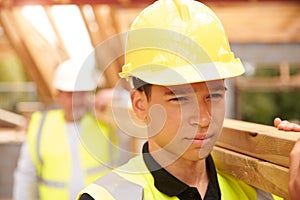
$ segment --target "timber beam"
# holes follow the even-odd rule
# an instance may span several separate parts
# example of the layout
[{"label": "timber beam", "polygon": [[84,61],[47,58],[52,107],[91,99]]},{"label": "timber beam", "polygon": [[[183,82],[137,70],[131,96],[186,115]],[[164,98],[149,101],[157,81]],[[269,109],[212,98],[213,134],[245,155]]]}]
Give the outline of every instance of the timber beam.
[{"label": "timber beam", "polygon": [[288,189],[288,179],[289,155],[297,139],[300,138],[300,133],[292,132],[287,132],[278,130],[274,127],[265,125],[230,119],[225,119],[224,123],[224,127],[221,135],[217,142],[212,154],[216,163],[217,169],[222,172],[233,176],[248,183],[248,184],[289,200]]}]

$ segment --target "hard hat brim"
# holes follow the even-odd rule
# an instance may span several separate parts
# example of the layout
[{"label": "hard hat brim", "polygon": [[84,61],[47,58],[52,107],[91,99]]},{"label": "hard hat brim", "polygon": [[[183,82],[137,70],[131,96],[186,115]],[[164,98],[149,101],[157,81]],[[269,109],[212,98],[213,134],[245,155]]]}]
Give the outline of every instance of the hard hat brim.
[{"label": "hard hat brim", "polygon": [[[201,82],[230,78],[234,77],[239,76],[245,72],[243,65],[240,60],[237,58],[232,61],[224,63],[223,62],[205,63],[207,64],[192,65],[172,67],[162,66],[146,65],[138,67],[126,73],[120,73],[120,76],[124,78],[136,77],[147,83],[157,85],[169,86],[174,85],[180,85]],[[159,71],[154,69],[159,68]]]}]

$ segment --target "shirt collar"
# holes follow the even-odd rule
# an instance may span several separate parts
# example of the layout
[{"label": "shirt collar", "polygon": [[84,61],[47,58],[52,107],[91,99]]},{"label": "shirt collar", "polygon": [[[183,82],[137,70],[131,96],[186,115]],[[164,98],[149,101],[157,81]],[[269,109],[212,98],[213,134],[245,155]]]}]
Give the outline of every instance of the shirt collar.
[{"label": "shirt collar", "polygon": [[[154,184],[157,189],[161,192],[169,196],[177,196],[181,194],[191,187],[181,181],[167,171],[156,162],[149,152],[148,146],[148,142],[146,142],[143,147],[143,158],[147,167],[151,173],[154,179]],[[220,190],[217,178],[217,175],[213,160],[210,154],[206,159],[206,166],[208,170],[209,180],[210,178],[209,183],[207,191],[206,196],[211,192],[215,195],[217,195],[218,199],[221,197]]]}]

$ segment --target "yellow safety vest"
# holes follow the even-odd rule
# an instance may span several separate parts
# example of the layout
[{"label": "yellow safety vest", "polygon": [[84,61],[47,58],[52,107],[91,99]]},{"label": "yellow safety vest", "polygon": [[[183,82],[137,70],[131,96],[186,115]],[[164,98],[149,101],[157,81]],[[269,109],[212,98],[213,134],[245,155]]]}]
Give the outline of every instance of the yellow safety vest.
[{"label": "yellow safety vest", "polygon": [[[170,197],[158,190],[154,185],[154,180],[152,174],[148,170],[141,155],[132,159],[126,164],[117,169],[116,169],[100,178],[80,192],[79,197],[84,193],[88,194],[96,200],[149,200],[159,199],[160,200],[178,200],[178,197]],[[273,199],[271,195],[261,190],[254,188],[239,180],[224,174],[217,172],[218,180],[221,192],[221,200],[265,200],[270,198]],[[131,170],[133,169],[137,170],[134,172]]]},{"label": "yellow safety vest", "polygon": [[[69,192],[68,188],[71,176],[72,162],[72,157],[70,151],[66,130],[66,124],[62,110],[53,110],[45,113],[37,112],[33,114],[28,129],[28,139],[31,156],[35,165],[36,165],[39,181],[38,187],[40,199],[46,200],[61,199],[69,199]],[[86,114],[80,122],[78,133],[80,133],[80,139],[78,152],[81,165],[84,170],[84,181],[86,186],[110,170],[103,164],[108,164],[118,158],[116,151],[112,148],[112,144],[116,143],[116,139],[114,130],[105,124],[98,121],[89,114]]]}]

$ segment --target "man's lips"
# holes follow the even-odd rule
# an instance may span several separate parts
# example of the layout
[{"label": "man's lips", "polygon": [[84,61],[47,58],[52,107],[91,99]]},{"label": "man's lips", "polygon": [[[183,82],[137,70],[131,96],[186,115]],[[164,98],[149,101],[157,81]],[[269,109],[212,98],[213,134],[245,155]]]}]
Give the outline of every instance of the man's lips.
[{"label": "man's lips", "polygon": [[184,139],[191,140],[204,140],[208,139],[212,137],[212,135],[206,134],[200,133],[202,134],[197,134],[193,137],[187,137]]}]

